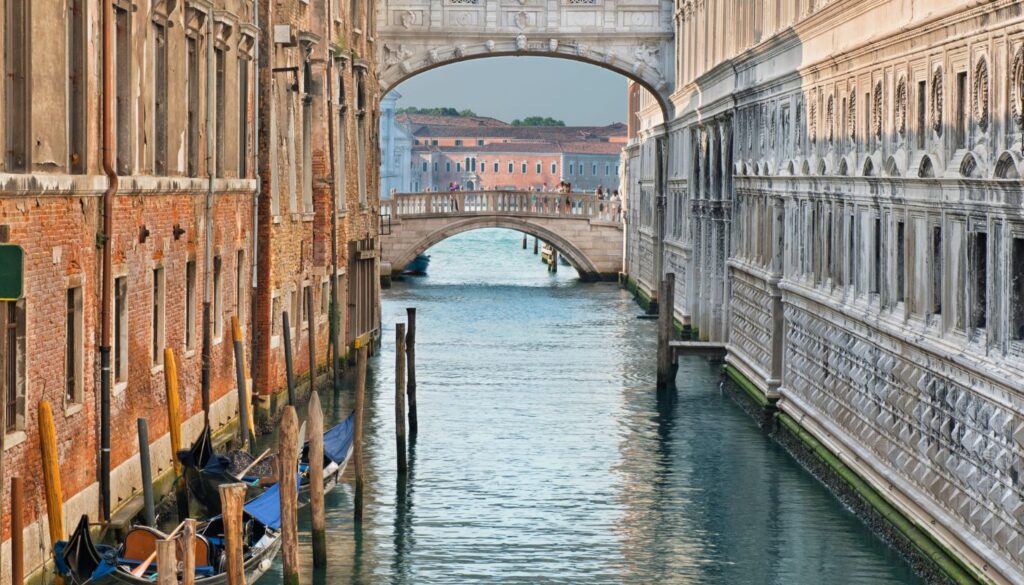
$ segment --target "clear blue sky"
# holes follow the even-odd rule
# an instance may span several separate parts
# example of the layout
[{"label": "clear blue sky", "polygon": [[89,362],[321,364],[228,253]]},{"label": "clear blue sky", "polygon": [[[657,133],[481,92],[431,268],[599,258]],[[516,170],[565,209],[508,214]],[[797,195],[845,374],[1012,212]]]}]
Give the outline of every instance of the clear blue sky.
[{"label": "clear blue sky", "polygon": [[570,125],[602,125],[626,120],[626,78],[616,73],[591,65],[564,59],[537,57],[493,57],[462,62],[440,67],[408,79],[395,88],[402,96],[397,106],[470,108],[479,115],[490,116],[508,121],[529,116],[548,116],[563,120]]}]

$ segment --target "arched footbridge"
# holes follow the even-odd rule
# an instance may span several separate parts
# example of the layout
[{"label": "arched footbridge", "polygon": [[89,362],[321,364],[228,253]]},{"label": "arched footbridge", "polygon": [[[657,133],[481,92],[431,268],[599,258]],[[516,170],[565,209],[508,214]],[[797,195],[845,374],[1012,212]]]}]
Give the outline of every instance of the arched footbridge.
[{"label": "arched footbridge", "polygon": [[552,246],[575,268],[583,280],[614,280],[622,269],[623,251],[623,231],[617,202],[598,199],[595,195],[520,191],[456,191],[458,192],[401,193],[381,202],[381,212],[390,227],[381,237],[382,259],[381,273],[400,274],[415,257],[437,243],[457,234],[481,228],[505,228],[519,231],[536,237]]}]

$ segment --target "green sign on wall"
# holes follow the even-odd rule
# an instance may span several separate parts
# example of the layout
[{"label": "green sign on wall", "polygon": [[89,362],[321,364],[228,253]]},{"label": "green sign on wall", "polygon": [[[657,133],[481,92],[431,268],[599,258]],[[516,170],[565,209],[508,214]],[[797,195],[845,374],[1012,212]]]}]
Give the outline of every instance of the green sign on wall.
[{"label": "green sign on wall", "polygon": [[19,299],[23,293],[24,254],[21,246],[12,244],[0,244],[0,301],[11,301]]}]

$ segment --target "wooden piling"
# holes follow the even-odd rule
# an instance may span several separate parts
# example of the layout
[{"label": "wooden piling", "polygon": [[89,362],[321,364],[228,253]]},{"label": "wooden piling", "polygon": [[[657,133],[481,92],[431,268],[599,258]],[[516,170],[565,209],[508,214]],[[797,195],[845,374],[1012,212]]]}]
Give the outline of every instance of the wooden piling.
[{"label": "wooden piling", "polygon": [[176,546],[177,542],[176,539],[161,539],[156,541],[157,559],[157,585],[178,585],[177,572]]},{"label": "wooden piling", "polygon": [[239,422],[239,433],[241,449],[248,452],[255,437],[250,437],[249,426],[249,411],[251,407],[246,384],[246,378],[244,348],[241,328],[237,316],[233,315],[231,320],[238,402]]},{"label": "wooden piling", "polygon": [[317,374],[316,347],[316,328],[313,316],[313,287],[311,286],[306,289],[305,299],[307,310],[308,336],[308,353],[310,384],[310,391],[315,390]]},{"label": "wooden piling", "polygon": [[24,585],[24,552],[23,481],[21,477],[12,477],[11,483],[11,585]]},{"label": "wooden piling", "polygon": [[533,254],[536,255],[539,253],[539,239],[535,235],[533,249]]},{"label": "wooden piling", "polygon": [[179,518],[188,517],[189,509],[187,489],[183,475],[181,462],[177,459],[177,454],[182,448],[181,422],[180,415],[180,401],[175,356],[172,348],[165,348],[164,355],[165,390],[167,401],[168,419],[173,465],[176,479],[174,486],[177,509]]},{"label": "wooden piling", "polygon": [[314,567],[325,567],[327,560],[325,518],[324,485],[323,477],[324,447],[323,442],[324,424],[322,410],[318,392],[312,391],[308,406],[308,420],[310,483],[310,510],[311,516],[313,561]]},{"label": "wooden piling", "polygon": [[289,314],[285,310],[282,314],[283,325],[284,347],[286,371],[288,396],[288,404],[293,407],[296,403],[295,388],[293,371],[292,352],[290,331]]},{"label": "wooden piling", "polygon": [[523,232],[522,245],[522,249],[527,249],[527,234]]},{"label": "wooden piling", "polygon": [[140,462],[144,507],[143,505],[145,525],[153,528],[156,524],[151,462],[147,423],[146,418],[142,417],[137,419],[137,427],[139,446]]},{"label": "wooden piling", "polygon": [[550,262],[550,268],[552,273],[557,273],[558,269],[558,251],[552,247]]},{"label": "wooden piling", "polygon": [[182,560],[183,558],[181,585],[194,585],[195,579],[195,545],[196,527],[197,523],[195,519],[188,518],[185,519],[181,534]]},{"label": "wooden piling", "polygon": [[357,339],[357,375],[355,395],[355,408],[353,442],[355,466],[355,487],[354,522],[361,523],[363,515],[364,495],[364,474],[362,449],[363,445],[363,414],[366,378],[367,360],[367,342]]},{"label": "wooden piling", "polygon": [[406,335],[406,325],[399,322],[396,326],[396,352],[395,375],[395,413],[397,468],[398,474],[404,476],[407,472],[406,429],[405,396],[406,380],[405,381],[406,349],[405,341]]},{"label": "wooden piling", "polygon": [[[63,502],[56,436],[51,406],[49,400],[43,400],[39,402],[38,415],[38,423],[42,453],[43,472],[45,488],[49,531],[51,546],[65,538]],[[56,581],[58,585],[64,584],[62,579],[59,575]]]},{"label": "wooden piling", "polygon": [[659,309],[658,322],[657,371],[657,388],[662,389],[671,386],[674,382],[675,368],[672,362],[672,350],[670,346],[674,324],[674,286],[675,276],[673,272],[664,275],[658,297],[658,305]]},{"label": "wooden piling", "polygon": [[224,533],[224,551],[227,560],[225,572],[227,576],[228,585],[245,585],[245,580],[243,560],[243,509],[247,485],[243,483],[220,484],[219,491],[222,509]]},{"label": "wooden piling", "polygon": [[289,405],[284,409],[279,428],[278,460],[280,464],[279,474],[282,546],[283,584],[288,585],[297,585],[299,581],[298,546],[297,535],[297,483],[298,443],[299,427],[297,415],[294,406]]},{"label": "wooden piling", "polygon": [[417,388],[415,352],[416,334],[416,308],[410,307],[407,310],[407,319],[408,327],[405,340],[405,348],[407,368],[407,375],[406,388],[408,404],[408,430],[411,438],[415,438],[418,432],[418,422],[416,392]]}]

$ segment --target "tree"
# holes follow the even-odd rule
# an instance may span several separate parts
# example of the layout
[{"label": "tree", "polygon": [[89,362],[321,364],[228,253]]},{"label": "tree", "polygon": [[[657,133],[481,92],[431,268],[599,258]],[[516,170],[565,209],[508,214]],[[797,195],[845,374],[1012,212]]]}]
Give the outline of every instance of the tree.
[{"label": "tree", "polygon": [[522,119],[523,120],[517,119],[513,120],[512,125],[515,126],[556,126],[561,127],[565,126],[564,121],[555,119],[548,117],[533,116]]},{"label": "tree", "polygon": [[469,109],[465,109],[460,111],[452,107],[438,107],[422,108],[410,106],[397,109],[397,113],[403,113],[427,115],[457,117],[476,117],[475,111]]}]

